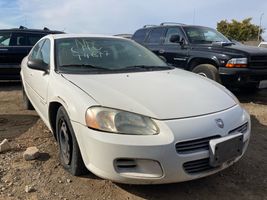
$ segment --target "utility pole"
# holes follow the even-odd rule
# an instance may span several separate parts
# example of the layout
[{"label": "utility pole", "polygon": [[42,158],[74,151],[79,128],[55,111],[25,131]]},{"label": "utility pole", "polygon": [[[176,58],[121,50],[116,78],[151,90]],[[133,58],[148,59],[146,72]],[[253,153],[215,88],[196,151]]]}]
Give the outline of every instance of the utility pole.
[{"label": "utility pole", "polygon": [[260,17],[260,21],[258,33],[258,42],[260,39],[261,25],[263,15],[265,14],[263,13],[261,13]]}]

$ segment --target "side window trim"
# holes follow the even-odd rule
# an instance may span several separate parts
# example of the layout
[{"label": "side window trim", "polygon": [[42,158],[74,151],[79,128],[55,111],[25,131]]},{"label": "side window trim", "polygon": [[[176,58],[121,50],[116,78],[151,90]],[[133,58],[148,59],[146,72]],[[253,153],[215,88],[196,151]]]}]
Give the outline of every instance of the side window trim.
[{"label": "side window trim", "polygon": [[[49,50],[48,55],[49,59],[49,63],[47,63],[49,66],[50,68],[50,61],[51,55],[50,57],[51,49],[51,43],[50,39],[46,38],[45,38],[43,43],[42,44],[41,48],[39,49],[38,53],[39,55],[39,53],[43,48],[46,42],[48,41],[49,43]],[[44,58],[41,59],[44,61]]]}]

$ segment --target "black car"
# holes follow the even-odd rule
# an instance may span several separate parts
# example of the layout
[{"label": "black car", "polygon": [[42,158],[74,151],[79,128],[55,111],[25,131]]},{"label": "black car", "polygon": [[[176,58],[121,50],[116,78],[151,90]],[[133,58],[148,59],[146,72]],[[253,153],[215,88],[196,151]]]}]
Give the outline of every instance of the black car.
[{"label": "black car", "polygon": [[39,39],[48,34],[64,33],[59,31],[52,31],[47,28],[42,29],[44,30],[34,29],[28,29],[25,27],[21,26],[18,28],[12,29],[8,29],[0,30],[0,80],[20,80],[20,64],[22,59],[28,54],[31,49]]},{"label": "black car", "polygon": [[243,45],[237,45],[229,40],[223,35],[212,28],[174,23],[163,23],[158,26],[156,25],[151,25],[145,26],[134,33],[132,39],[148,48],[172,65],[194,72],[214,80],[230,87],[244,87],[252,89],[257,89],[260,81],[267,79],[267,48],[266,50],[255,47]]}]

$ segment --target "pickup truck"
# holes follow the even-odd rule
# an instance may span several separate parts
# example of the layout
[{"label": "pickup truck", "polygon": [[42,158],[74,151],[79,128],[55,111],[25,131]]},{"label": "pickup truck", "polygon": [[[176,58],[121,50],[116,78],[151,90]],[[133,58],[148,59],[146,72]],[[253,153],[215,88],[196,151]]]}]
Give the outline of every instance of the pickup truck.
[{"label": "pickup truck", "polygon": [[267,80],[267,49],[243,45],[236,44],[214,29],[202,26],[188,25],[177,23],[162,23],[159,25],[147,25],[140,29],[139,29],[133,34],[132,39],[146,47],[159,56],[168,63],[176,67],[191,71],[221,83],[228,87],[242,88],[249,89],[252,91],[256,91],[262,81]]}]

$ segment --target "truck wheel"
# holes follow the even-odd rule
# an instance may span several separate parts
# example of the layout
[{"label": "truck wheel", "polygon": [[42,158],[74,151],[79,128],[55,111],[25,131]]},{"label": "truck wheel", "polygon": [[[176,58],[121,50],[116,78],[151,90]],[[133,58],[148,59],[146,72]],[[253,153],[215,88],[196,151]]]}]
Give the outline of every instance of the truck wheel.
[{"label": "truck wheel", "polygon": [[29,110],[34,110],[34,108],[31,103],[26,94],[23,85],[22,87],[22,91],[23,101],[23,105],[24,109]]},{"label": "truck wheel", "polygon": [[200,64],[193,68],[193,70],[191,71],[195,73],[211,79],[217,82],[221,83],[221,80],[219,75],[218,70],[214,65],[208,64]]},{"label": "truck wheel", "polygon": [[74,132],[69,118],[67,113],[65,109],[61,106],[58,110],[57,114],[56,123],[56,132],[58,140],[59,146],[59,153],[61,165],[69,172],[73,175],[77,176],[85,174],[88,172],[84,164],[80,151]]}]

